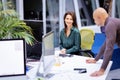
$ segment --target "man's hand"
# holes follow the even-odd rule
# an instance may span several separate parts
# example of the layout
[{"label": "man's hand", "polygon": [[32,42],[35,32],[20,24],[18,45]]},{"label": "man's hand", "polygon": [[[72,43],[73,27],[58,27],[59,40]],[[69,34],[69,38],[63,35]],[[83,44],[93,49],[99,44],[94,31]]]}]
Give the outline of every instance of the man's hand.
[{"label": "man's hand", "polygon": [[94,59],[88,59],[87,58],[86,63],[96,63],[96,60]]},{"label": "man's hand", "polygon": [[98,77],[103,75],[105,70],[103,69],[98,70],[100,71],[96,71],[89,76],[95,77]]}]

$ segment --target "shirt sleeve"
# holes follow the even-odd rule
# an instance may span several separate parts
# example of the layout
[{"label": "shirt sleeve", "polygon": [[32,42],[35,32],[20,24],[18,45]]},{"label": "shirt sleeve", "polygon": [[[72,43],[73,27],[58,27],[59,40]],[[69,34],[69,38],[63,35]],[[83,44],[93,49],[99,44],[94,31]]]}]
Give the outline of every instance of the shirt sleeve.
[{"label": "shirt sleeve", "polygon": [[[105,45],[107,46],[104,47],[105,49],[103,53],[103,62],[101,68],[105,70],[106,69],[108,64],[111,59],[114,47],[114,46],[116,39],[116,33],[115,24],[111,22],[111,23],[106,26],[106,32],[105,30],[106,37],[106,41]],[[102,54],[102,53],[103,52],[99,53]]]}]

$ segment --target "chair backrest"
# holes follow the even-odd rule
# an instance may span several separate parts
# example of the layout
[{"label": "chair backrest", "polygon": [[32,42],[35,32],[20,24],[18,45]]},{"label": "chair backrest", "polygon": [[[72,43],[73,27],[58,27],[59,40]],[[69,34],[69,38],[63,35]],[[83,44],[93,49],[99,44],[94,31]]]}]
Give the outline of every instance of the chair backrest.
[{"label": "chair backrest", "polygon": [[90,50],[92,49],[92,46],[94,42],[94,38],[95,34],[93,30],[89,29],[82,29],[80,30],[81,38],[81,49]]}]

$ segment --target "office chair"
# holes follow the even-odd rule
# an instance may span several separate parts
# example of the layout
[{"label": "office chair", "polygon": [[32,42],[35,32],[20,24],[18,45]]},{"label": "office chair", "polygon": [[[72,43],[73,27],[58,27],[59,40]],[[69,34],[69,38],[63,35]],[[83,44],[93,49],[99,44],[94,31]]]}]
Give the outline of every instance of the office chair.
[{"label": "office chair", "polygon": [[94,43],[94,38],[95,34],[93,30],[89,29],[82,29],[80,30],[81,38],[81,46],[80,44],[81,48],[80,52],[82,56],[93,57],[94,57],[94,53],[91,51],[93,43]]}]

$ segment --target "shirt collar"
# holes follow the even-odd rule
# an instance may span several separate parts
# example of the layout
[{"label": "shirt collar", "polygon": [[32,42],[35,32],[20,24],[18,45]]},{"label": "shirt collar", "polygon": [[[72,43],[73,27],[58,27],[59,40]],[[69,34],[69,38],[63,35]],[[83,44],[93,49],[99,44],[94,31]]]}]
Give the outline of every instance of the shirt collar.
[{"label": "shirt collar", "polygon": [[[75,27],[73,26],[71,29],[71,31],[73,31]],[[65,30],[65,29],[64,28],[64,30]]]},{"label": "shirt collar", "polygon": [[104,26],[106,26],[106,24],[107,24],[110,17],[107,17],[105,21],[105,25]]},{"label": "shirt collar", "polygon": [[74,30],[74,26],[70,29],[73,30]]}]

